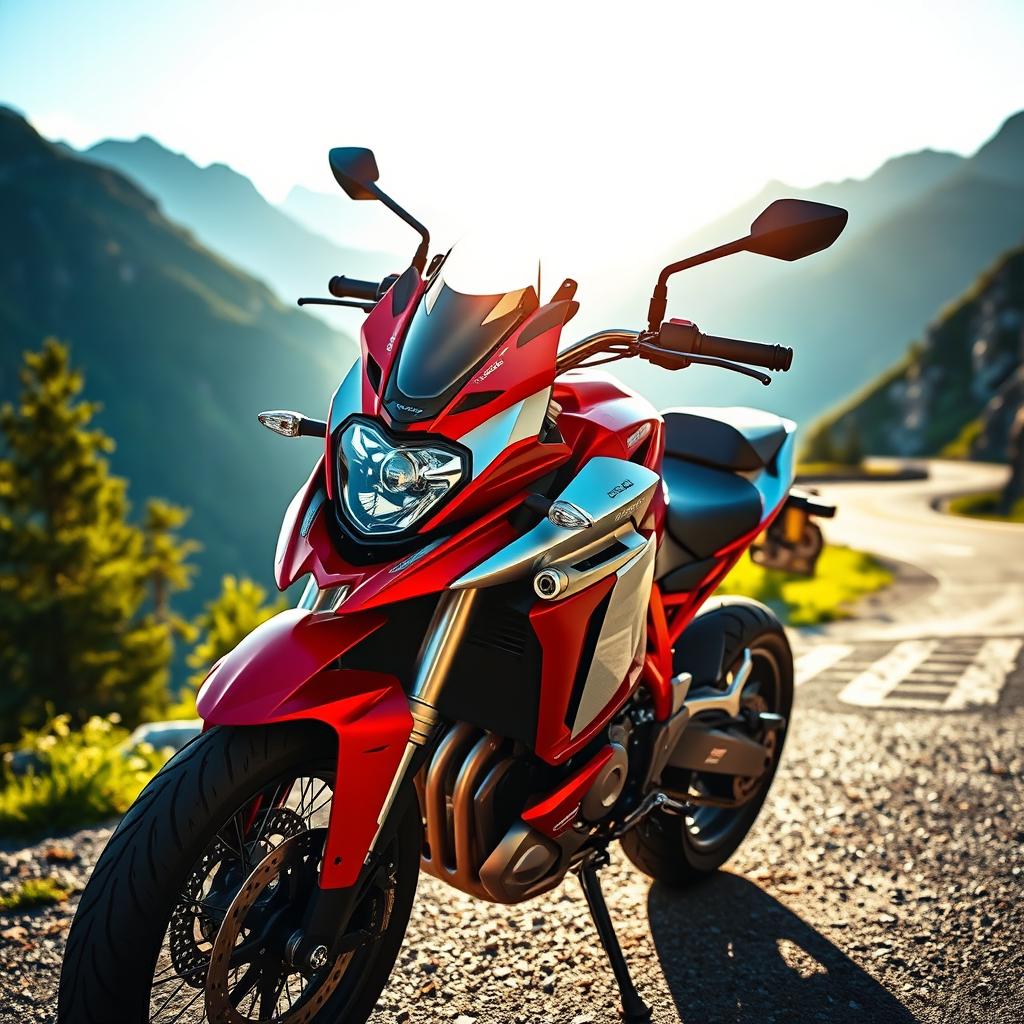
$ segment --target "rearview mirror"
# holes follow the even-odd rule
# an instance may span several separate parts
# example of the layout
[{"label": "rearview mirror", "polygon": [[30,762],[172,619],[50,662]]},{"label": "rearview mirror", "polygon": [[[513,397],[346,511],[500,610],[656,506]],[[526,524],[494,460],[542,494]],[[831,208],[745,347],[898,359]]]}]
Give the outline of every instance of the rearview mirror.
[{"label": "rearview mirror", "polygon": [[846,210],[833,206],[800,199],[787,198],[774,201],[753,221],[745,247],[747,251],[787,261],[796,260],[828,248],[839,236],[847,223],[848,215]]},{"label": "rearview mirror", "polygon": [[374,154],[370,149],[355,147],[339,147],[331,149],[329,156],[330,166],[336,180],[350,198],[358,200],[379,199],[379,192],[371,186],[378,180],[379,174]]}]

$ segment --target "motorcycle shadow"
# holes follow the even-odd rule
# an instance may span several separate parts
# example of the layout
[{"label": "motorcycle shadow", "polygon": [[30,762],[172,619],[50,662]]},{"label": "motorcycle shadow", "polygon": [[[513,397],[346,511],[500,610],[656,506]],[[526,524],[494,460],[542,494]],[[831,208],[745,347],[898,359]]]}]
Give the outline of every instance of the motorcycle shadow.
[{"label": "motorcycle shadow", "polygon": [[829,940],[752,882],[729,872],[720,872],[704,884],[683,892],[655,883],[648,895],[648,910],[651,932],[661,967],[681,1021],[696,1024],[713,1021],[734,1024],[763,1024],[767,1021],[832,1021],[853,1019],[908,1024],[919,1019]]}]

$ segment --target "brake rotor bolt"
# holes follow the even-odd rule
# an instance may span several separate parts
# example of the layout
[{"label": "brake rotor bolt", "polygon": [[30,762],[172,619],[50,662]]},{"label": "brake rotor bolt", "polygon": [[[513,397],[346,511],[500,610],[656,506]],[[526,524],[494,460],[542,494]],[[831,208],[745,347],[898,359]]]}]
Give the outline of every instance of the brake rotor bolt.
[{"label": "brake rotor bolt", "polygon": [[328,957],[328,952],[325,945],[318,945],[312,949],[309,955],[308,960],[309,965],[313,970],[318,971],[322,969],[326,966]]}]

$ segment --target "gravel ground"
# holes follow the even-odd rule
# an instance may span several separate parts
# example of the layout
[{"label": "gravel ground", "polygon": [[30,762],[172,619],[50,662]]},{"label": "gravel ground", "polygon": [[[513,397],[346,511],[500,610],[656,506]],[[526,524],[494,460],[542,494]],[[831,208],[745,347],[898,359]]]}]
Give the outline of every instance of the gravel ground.
[{"label": "gravel ground", "polygon": [[[756,829],[724,872],[686,895],[652,884],[617,855],[602,877],[637,983],[659,1022],[888,1021],[1020,1022],[1024,1017],[1024,753],[1024,711],[955,715],[840,712],[804,707],[796,717],[784,763]],[[512,908],[485,906],[424,876],[403,953],[372,1022],[486,1024],[503,1022],[589,1024],[618,1021],[616,992],[575,879],[535,902]],[[63,942],[75,898],[63,905],[25,914],[0,914],[0,1021],[51,1021]],[[17,877],[52,874],[68,886],[80,888],[110,831],[92,830],[0,854],[4,889]]]}]

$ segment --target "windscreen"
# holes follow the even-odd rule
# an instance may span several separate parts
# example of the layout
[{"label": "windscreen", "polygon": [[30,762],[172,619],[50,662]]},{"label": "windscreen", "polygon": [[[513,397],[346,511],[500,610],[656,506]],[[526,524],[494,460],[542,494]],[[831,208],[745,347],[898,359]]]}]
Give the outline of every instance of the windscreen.
[{"label": "windscreen", "polygon": [[443,397],[448,399],[485,357],[539,305],[533,282],[537,276],[537,262],[532,260],[532,268],[496,268],[461,245],[452,250],[423,295],[406,333],[393,381],[402,397],[413,400],[421,407]]}]

